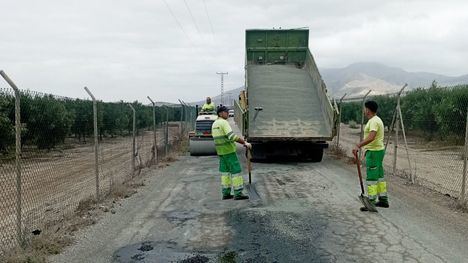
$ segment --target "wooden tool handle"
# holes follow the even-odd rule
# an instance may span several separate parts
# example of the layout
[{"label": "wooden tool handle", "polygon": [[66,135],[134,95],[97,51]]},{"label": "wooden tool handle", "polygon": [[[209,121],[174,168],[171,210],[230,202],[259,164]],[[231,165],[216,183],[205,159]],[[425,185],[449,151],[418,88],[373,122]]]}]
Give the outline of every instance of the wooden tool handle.
[{"label": "wooden tool handle", "polygon": [[249,178],[249,184],[251,184],[251,172],[252,168],[251,157],[251,152],[249,148],[246,148],[246,152],[247,166]]},{"label": "wooden tool handle", "polygon": [[362,195],[364,195],[365,191],[364,192],[363,178],[362,178],[360,161],[357,155],[357,152],[354,152],[354,155],[357,167],[359,179],[360,180],[360,184]]}]

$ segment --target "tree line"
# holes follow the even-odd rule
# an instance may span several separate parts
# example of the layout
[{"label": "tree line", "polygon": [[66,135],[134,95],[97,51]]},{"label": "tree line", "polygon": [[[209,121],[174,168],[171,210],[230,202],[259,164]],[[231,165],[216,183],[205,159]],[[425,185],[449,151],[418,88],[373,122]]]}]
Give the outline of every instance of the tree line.
[{"label": "tree line", "polygon": [[[410,133],[421,136],[428,140],[432,140],[451,141],[459,143],[464,141],[468,102],[468,85],[461,85],[450,87],[441,87],[434,81],[430,88],[419,88],[408,91],[405,95],[401,97],[401,107],[405,128]],[[382,95],[371,97],[379,104],[378,114],[382,119],[386,126],[390,126],[397,101],[397,96]],[[343,102],[342,107],[342,122],[347,123],[354,121],[360,124],[361,118],[361,102]]]},{"label": "tree line", "polygon": [[[24,91],[20,96],[22,129],[21,134],[22,144],[26,146],[35,146],[40,149],[50,149],[65,142],[65,138],[73,138],[77,141],[85,143],[93,134],[93,110],[92,101],[78,99],[62,98],[51,95],[38,94]],[[131,134],[133,127],[133,112],[125,101],[118,102],[98,102],[98,132],[101,140],[106,137],[125,136]],[[0,152],[6,153],[14,149],[15,139],[15,99],[13,95],[4,91],[0,91]],[[136,129],[144,129],[151,128],[153,124],[153,106],[148,106],[136,101],[130,104],[136,109]],[[166,120],[166,111],[168,109],[169,121],[179,121],[181,116],[181,107],[156,107],[156,119],[157,125]]]}]

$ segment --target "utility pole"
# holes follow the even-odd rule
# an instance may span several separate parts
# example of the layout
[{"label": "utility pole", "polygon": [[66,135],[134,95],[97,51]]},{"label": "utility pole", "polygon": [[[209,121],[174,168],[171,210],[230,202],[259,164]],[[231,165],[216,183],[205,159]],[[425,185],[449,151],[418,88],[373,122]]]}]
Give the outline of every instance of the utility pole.
[{"label": "utility pole", "polygon": [[224,102],[224,75],[228,75],[228,72],[217,72],[215,73],[221,76],[221,103],[222,105],[226,104]]}]

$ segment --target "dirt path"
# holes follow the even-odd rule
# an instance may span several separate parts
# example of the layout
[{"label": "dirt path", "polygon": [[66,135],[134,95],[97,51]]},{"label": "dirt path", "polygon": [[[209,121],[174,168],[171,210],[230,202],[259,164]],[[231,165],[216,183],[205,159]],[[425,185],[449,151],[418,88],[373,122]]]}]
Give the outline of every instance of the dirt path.
[{"label": "dirt path", "polygon": [[78,233],[76,244],[60,255],[53,258],[53,262],[147,262],[174,262],[185,259],[200,260],[191,262],[215,262],[221,258],[226,259],[235,258],[240,262],[462,262],[468,258],[468,222],[466,214],[458,214],[430,199],[439,200],[440,196],[422,191],[418,188],[405,185],[401,179],[390,178],[389,186],[391,209],[381,209],[379,214],[363,213],[359,211],[360,204],[357,197],[359,189],[353,166],[327,157],[320,163],[254,164],[254,183],[262,201],[221,201],[216,157],[194,157],[184,156],[163,171],[149,171],[147,183],[139,192],[124,202],[115,215],[108,214],[97,224]]}]

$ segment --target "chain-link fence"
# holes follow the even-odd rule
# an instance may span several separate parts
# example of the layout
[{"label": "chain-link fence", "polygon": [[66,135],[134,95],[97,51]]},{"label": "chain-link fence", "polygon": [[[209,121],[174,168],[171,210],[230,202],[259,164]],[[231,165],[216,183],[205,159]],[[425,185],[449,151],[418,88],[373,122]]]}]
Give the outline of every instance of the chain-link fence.
[{"label": "chain-link fence", "polygon": [[[378,114],[383,121],[386,128],[385,134],[386,152],[384,163],[387,174],[394,174],[408,178],[411,182],[426,186],[432,189],[451,196],[457,198],[461,204],[465,204],[466,180],[466,169],[467,161],[466,156],[468,141],[465,137],[467,133],[468,86],[439,87],[434,83],[432,87],[425,89],[421,88],[410,90],[401,94],[372,95],[372,91],[367,97],[360,96],[344,98],[340,105],[341,122],[340,131],[340,136],[335,139],[334,144],[344,150],[346,154],[351,155],[351,149],[362,138],[361,127],[363,101],[371,99],[377,102],[379,106]],[[367,122],[364,118],[363,126]]]},{"label": "chain-link fence", "polygon": [[[0,247],[5,250],[24,242],[34,229],[41,229],[49,222],[61,219],[74,212],[81,201],[91,199],[102,199],[113,191],[116,186],[137,176],[143,168],[148,167],[172,155],[179,147],[194,123],[195,109],[185,104],[166,106],[144,105],[138,102],[128,103],[123,102],[109,103],[97,101],[94,116],[93,101],[60,97],[31,91],[17,90],[4,86],[0,92]],[[3,77],[9,81],[11,86],[16,87],[2,71]]]}]

